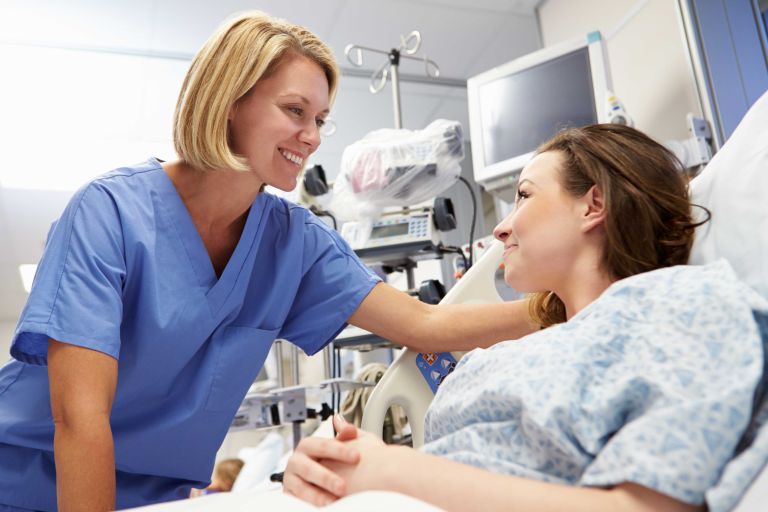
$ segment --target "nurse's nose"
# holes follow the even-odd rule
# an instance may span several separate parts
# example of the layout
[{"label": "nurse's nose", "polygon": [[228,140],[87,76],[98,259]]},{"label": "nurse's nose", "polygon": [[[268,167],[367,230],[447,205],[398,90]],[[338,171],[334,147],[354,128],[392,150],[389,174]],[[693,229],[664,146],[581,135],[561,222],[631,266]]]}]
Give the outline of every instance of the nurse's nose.
[{"label": "nurse's nose", "polygon": [[319,146],[321,141],[320,128],[313,119],[311,122],[306,124],[302,129],[299,135],[299,140],[304,144],[308,146],[309,152],[311,155]]}]

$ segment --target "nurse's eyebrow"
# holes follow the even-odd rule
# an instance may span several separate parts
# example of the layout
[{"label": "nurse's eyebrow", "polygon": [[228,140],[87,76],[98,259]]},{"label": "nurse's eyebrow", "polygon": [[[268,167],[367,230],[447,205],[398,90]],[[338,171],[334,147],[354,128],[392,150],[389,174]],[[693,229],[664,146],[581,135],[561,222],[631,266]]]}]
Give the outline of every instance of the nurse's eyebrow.
[{"label": "nurse's eyebrow", "polygon": [[[311,105],[311,103],[307,98],[300,94],[294,93],[289,93],[281,96],[281,98],[292,97],[297,97],[303,103],[307,105]],[[322,111],[319,113],[324,114],[328,114],[330,110],[326,108]]]}]

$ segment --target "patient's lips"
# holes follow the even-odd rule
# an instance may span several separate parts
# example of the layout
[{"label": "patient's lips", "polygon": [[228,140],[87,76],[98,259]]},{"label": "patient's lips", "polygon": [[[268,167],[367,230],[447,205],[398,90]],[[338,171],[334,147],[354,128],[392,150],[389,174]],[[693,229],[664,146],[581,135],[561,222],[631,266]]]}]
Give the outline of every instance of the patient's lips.
[{"label": "patient's lips", "polygon": [[505,248],[503,253],[503,257],[505,257],[518,248],[518,244],[516,243],[507,243],[509,244],[505,244]]}]

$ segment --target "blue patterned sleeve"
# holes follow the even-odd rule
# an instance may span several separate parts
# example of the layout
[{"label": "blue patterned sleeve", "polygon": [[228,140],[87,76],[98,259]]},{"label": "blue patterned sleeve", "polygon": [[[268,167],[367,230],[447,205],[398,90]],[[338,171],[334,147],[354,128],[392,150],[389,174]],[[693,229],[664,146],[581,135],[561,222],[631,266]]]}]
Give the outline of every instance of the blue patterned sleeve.
[{"label": "blue patterned sleeve", "polygon": [[751,417],[755,385],[762,372],[762,361],[748,355],[756,353],[747,346],[759,342],[760,334],[748,308],[730,306],[744,302],[714,296],[703,289],[696,295],[690,294],[688,303],[655,297],[647,303],[650,322],[640,328],[622,348],[625,352],[625,363],[618,372],[595,389],[596,402],[603,406],[605,443],[582,474],[580,485],[608,487],[625,482],[633,482],[690,504],[703,504],[706,490],[716,484],[727,462],[731,459]]}]

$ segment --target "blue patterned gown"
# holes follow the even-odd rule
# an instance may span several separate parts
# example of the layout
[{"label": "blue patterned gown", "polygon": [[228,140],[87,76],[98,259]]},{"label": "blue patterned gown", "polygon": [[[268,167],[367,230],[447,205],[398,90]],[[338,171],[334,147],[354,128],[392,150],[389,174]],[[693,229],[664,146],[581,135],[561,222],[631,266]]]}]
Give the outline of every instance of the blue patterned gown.
[{"label": "blue patterned gown", "polygon": [[615,282],[600,297],[567,322],[525,337],[468,353],[441,386],[425,419],[426,437],[424,451],[497,472],[564,484],[607,487],[624,482],[634,482],[688,503],[702,504],[707,490],[715,485],[735,451],[753,413],[753,402],[763,376],[763,350],[760,328],[768,308],[763,298],[741,283],[725,260],[705,266],[680,266],[647,273]]}]

